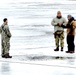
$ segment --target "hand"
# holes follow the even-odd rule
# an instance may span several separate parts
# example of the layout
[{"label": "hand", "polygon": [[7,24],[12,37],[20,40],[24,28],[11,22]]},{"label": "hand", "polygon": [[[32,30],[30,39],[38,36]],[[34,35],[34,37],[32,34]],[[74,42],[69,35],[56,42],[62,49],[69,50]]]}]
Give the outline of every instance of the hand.
[{"label": "hand", "polygon": [[57,24],[60,28],[62,24],[60,23]]}]

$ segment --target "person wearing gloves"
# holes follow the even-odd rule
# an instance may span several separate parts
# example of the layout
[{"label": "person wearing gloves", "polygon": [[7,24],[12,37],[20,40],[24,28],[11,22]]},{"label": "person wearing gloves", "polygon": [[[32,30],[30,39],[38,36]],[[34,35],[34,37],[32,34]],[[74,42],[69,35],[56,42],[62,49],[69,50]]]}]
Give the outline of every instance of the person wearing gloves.
[{"label": "person wearing gloves", "polygon": [[63,18],[60,10],[59,12],[58,10],[57,15],[52,21],[51,23],[53,27],[54,25],[54,35],[55,41],[56,49],[53,50],[55,51],[59,51],[59,43],[60,41],[61,51],[63,51],[64,45],[64,28],[60,26],[62,25],[66,25],[67,23],[66,19],[64,17]]},{"label": "person wearing gloves", "polygon": [[67,53],[74,53],[75,51],[75,46],[74,42],[75,34],[76,22],[74,18],[75,17],[73,17],[70,15],[67,16],[68,22],[66,26],[62,25],[61,26],[61,27],[66,28],[67,28],[67,39],[68,51],[65,52]]}]

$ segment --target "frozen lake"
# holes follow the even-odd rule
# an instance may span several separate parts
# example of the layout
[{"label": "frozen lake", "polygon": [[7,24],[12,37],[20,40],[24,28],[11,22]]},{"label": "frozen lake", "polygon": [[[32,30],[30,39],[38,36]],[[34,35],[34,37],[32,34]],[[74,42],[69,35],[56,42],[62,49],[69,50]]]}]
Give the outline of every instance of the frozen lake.
[{"label": "frozen lake", "polygon": [[[3,18],[7,17],[9,21],[9,26],[12,34],[11,43],[11,48],[10,52],[13,57],[12,59],[5,59],[5,60],[0,57],[0,63],[1,69],[0,71],[2,75],[5,75],[4,70],[7,66],[7,64],[9,65],[10,63],[10,68],[9,66],[7,72],[7,74],[6,75],[17,75],[15,71],[17,71],[17,73],[20,69],[12,71],[12,70],[16,68],[12,66],[15,65],[19,66],[19,63],[26,64],[35,63],[33,64],[38,65],[50,66],[52,65],[55,66],[55,65],[63,67],[71,67],[73,68],[68,71],[67,70],[63,72],[62,71],[64,68],[61,69],[61,71],[60,75],[76,75],[75,73],[76,65],[76,53],[74,54],[66,54],[65,51],[67,50],[66,37],[66,31],[65,34],[65,43],[64,52],[57,52],[57,53],[53,51],[55,47],[53,33],[53,26],[51,24],[51,20],[55,17],[58,10],[60,10],[61,11],[63,16],[66,18],[68,14],[70,14],[74,16],[76,19],[76,2],[73,0],[74,1],[62,0],[64,1],[58,0],[59,1],[51,0],[50,1],[48,0],[29,0],[6,0],[8,1],[2,0],[0,3],[0,24],[2,24],[2,22]],[[61,55],[65,58],[60,58],[58,59],[50,57],[55,55]],[[47,72],[45,74],[41,71],[41,74],[47,75],[48,72],[51,74],[49,75],[58,75],[57,71],[54,74],[54,70],[53,73],[50,73],[50,71]],[[31,75],[32,72],[31,72],[28,74],[27,72],[22,72],[30,75]],[[35,72],[40,72],[41,69],[37,69],[37,71]],[[74,68],[74,73],[69,72],[72,70],[73,70]],[[73,58],[66,58],[67,56],[71,57],[75,57]],[[10,69],[11,66],[11,73],[9,73]],[[56,68],[52,67],[57,70],[57,67]],[[35,75],[36,73],[32,74]],[[21,65],[20,67],[22,68]],[[27,64],[26,66],[28,66]],[[39,68],[41,67],[37,67]],[[24,71],[24,67],[23,70]],[[76,43],[76,40],[75,41]],[[30,60],[30,63],[29,62]]]},{"label": "frozen lake", "polygon": [[[69,0],[65,1],[65,0],[63,1],[59,0],[57,1],[53,0],[55,1],[50,0],[52,1],[46,0],[48,1],[44,0],[46,1],[40,0],[41,1],[37,0],[38,1],[31,0],[33,1],[29,0],[30,1],[21,0],[17,1],[19,0],[10,0],[12,1],[8,0],[6,1],[2,0],[0,4],[0,24],[2,24],[2,19],[5,17],[7,17],[9,21],[9,26],[12,34],[11,43],[11,51],[10,51],[12,55],[18,55],[16,54],[20,55],[33,54],[44,54],[44,52],[47,53],[45,52],[49,53],[49,51],[53,51],[53,50],[55,47],[53,33],[53,26],[51,24],[51,20],[55,17],[58,10],[60,10],[62,12],[62,16],[64,16],[66,18],[68,14],[70,14],[74,16],[76,19],[76,2],[74,1],[67,1]],[[67,49],[66,38],[66,32],[65,35],[65,47],[64,51],[68,50]]]},{"label": "frozen lake", "polygon": [[[9,26],[12,34],[11,43],[11,48],[10,53],[13,55],[25,55],[36,54],[34,55],[38,54],[40,55],[44,54],[49,55],[47,54],[51,55],[49,54],[55,51],[52,50],[55,48],[53,33],[53,26],[51,24],[51,20],[55,17],[58,10],[60,10],[62,13],[62,17],[63,15],[66,19],[68,18],[66,18],[68,14],[70,14],[74,16],[76,19],[76,2],[74,1],[67,1],[69,0],[65,1],[65,0],[63,1],[59,0],[57,1],[53,0],[55,1],[50,0],[52,1],[47,0],[43,1],[43,0],[38,1],[38,0],[37,1],[31,0],[33,1],[29,0],[31,1],[19,0],[20,1],[15,0],[15,1],[13,0],[9,1],[11,0],[3,1],[5,0],[1,1],[0,6],[0,24],[2,24],[2,19],[5,17],[7,17],[9,21]],[[66,38],[66,31],[65,33],[65,41],[64,54],[67,49]]]}]

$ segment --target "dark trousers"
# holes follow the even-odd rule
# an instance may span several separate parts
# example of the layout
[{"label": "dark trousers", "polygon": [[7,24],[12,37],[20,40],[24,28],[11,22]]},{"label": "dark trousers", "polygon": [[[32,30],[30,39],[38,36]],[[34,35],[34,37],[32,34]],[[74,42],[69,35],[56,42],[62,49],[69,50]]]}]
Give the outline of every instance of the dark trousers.
[{"label": "dark trousers", "polygon": [[68,51],[74,51],[75,50],[74,39],[74,35],[67,35],[67,41],[68,47]]}]

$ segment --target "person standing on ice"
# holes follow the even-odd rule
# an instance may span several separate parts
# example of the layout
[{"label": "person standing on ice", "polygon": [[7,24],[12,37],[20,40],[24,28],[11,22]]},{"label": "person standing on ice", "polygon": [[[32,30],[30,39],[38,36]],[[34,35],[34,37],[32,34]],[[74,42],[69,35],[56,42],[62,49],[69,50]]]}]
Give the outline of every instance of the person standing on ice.
[{"label": "person standing on ice", "polygon": [[67,16],[68,22],[66,26],[62,25],[61,26],[61,27],[66,28],[67,28],[67,41],[68,47],[68,51],[65,52],[68,53],[74,53],[75,51],[75,47],[74,40],[75,34],[76,22],[74,18],[75,17],[73,17],[70,15]]},{"label": "person standing on ice", "polygon": [[3,21],[3,23],[0,28],[1,36],[1,41],[2,49],[1,54],[2,58],[11,58],[13,57],[9,55],[10,46],[10,42],[11,34],[8,26],[8,22],[7,18],[4,18]]},{"label": "person standing on ice", "polygon": [[59,43],[60,41],[61,51],[63,51],[64,45],[64,28],[59,26],[63,24],[64,25],[66,25],[67,22],[65,18],[63,16],[62,18],[61,11],[58,11],[57,14],[57,16],[53,19],[51,23],[54,27],[54,37],[55,39],[56,49],[53,50],[55,51],[59,51]]}]

